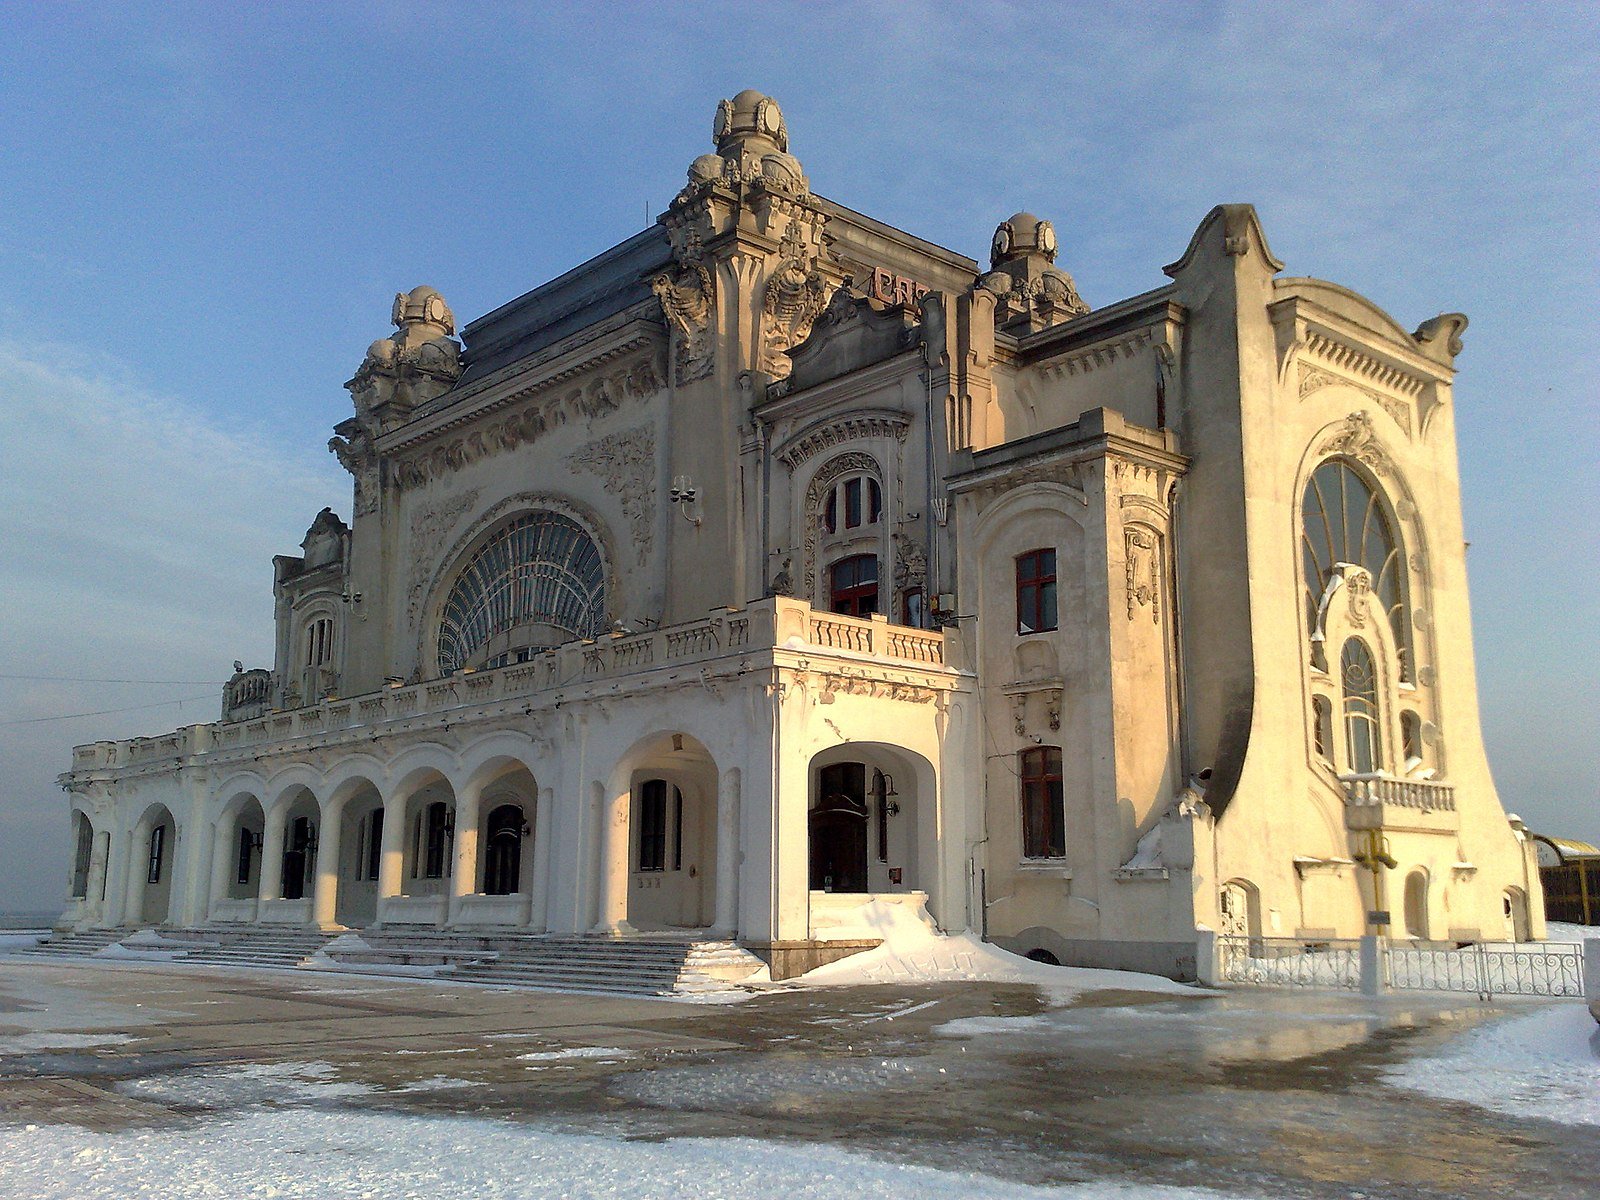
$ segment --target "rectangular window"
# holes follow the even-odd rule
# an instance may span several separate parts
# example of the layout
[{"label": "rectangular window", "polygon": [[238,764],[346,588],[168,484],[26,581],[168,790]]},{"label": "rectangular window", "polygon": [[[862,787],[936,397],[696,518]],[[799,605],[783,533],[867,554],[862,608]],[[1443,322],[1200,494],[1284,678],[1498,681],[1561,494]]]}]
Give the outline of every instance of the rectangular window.
[{"label": "rectangular window", "polygon": [[426,814],[426,845],[425,878],[438,879],[445,875],[447,836],[447,820],[448,806],[441,801],[429,805]]},{"label": "rectangular window", "polygon": [[878,559],[872,555],[863,555],[844,559],[830,567],[830,606],[832,612],[859,617],[866,617],[878,612]]},{"label": "rectangular window", "polygon": [[667,786],[666,781],[657,779],[644,782],[640,789],[638,815],[639,821],[638,870],[642,872],[656,872],[665,870],[667,833]]},{"label": "rectangular window", "polygon": [[862,479],[856,478],[847,481],[844,486],[845,502],[845,526],[852,529],[859,527],[862,523]]},{"label": "rectangular window", "polygon": [[827,533],[832,534],[837,532],[837,495],[836,491],[830,491],[824,510],[824,528]]},{"label": "rectangular window", "polygon": [[246,828],[240,828],[237,861],[236,880],[237,884],[248,884],[249,880],[254,847],[252,832]]},{"label": "rectangular window", "polygon": [[163,866],[165,834],[166,825],[158,825],[151,832],[149,857],[147,873],[147,883],[158,883],[161,878]]},{"label": "rectangular window", "polygon": [[1064,816],[1064,798],[1061,749],[1054,747],[1040,747],[1024,751],[1020,754],[1023,828],[1023,855],[1029,859],[1059,859],[1065,857]]},{"label": "rectangular window", "polygon": [[683,798],[680,790],[675,786],[672,790],[673,798],[672,870],[677,871],[682,869],[683,823],[684,809]]},{"label": "rectangular window", "polygon": [[366,849],[366,879],[378,880],[382,853],[382,835],[384,816],[384,810],[379,808],[372,811],[369,818],[368,839]]},{"label": "rectangular window", "polygon": [[1019,634],[1030,634],[1055,630],[1057,626],[1056,581],[1056,559],[1054,549],[1039,549],[1017,556],[1016,563],[1017,629]]}]

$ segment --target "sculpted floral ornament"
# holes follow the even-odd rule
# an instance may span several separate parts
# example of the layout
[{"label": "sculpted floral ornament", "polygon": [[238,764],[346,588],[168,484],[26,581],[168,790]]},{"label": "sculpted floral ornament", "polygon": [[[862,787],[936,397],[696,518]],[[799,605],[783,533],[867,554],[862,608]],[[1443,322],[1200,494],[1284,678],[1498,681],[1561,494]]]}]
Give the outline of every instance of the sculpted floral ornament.
[{"label": "sculpted floral ornament", "polygon": [[1350,413],[1341,424],[1337,432],[1322,442],[1316,451],[1320,455],[1341,455],[1361,461],[1379,475],[1389,475],[1393,465],[1387,453],[1377,439],[1369,414],[1360,411]]},{"label": "sculpted floral ornament", "polygon": [[1343,576],[1347,595],[1349,620],[1352,627],[1358,629],[1365,628],[1368,611],[1368,603],[1372,590],[1372,581],[1370,573],[1364,568],[1346,563],[1343,567]]},{"label": "sculpted floral ornament", "polygon": [[1130,620],[1135,618],[1138,608],[1147,605],[1151,608],[1152,621],[1159,621],[1160,604],[1159,599],[1160,568],[1159,563],[1159,537],[1153,530],[1137,526],[1125,528],[1125,574],[1127,615]]},{"label": "sculpted floral ornament", "polygon": [[828,300],[829,284],[817,266],[817,256],[810,253],[796,227],[792,224],[785,234],[782,244],[783,260],[766,282],[763,306],[762,370],[776,377],[787,376],[792,366],[785,352],[805,339]]},{"label": "sculpted floral ornament", "polygon": [[602,478],[605,492],[619,496],[624,515],[628,520],[638,563],[644,564],[652,545],[656,508],[657,474],[655,432],[648,424],[607,436],[568,456],[568,462],[576,468]]},{"label": "sculpted floral ornament", "polygon": [[715,298],[715,280],[705,265],[698,237],[691,232],[675,269],[658,275],[651,281],[651,287],[675,336],[675,382],[681,386],[709,376],[713,366],[711,319]]},{"label": "sculpted floral ornament", "polygon": [[379,461],[370,435],[358,420],[350,420],[338,426],[336,435],[328,441],[328,448],[354,479],[354,513],[358,516],[370,514],[378,509],[381,487]]}]

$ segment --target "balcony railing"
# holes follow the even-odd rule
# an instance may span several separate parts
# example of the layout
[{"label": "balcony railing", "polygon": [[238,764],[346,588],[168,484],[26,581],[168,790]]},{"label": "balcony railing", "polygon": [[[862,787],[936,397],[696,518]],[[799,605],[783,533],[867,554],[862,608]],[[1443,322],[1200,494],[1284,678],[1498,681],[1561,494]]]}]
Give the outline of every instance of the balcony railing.
[{"label": "balcony railing", "polygon": [[247,719],[193,726],[156,738],[86,744],[73,749],[73,771],[142,765],[210,751],[227,751],[384,724],[442,710],[516,700],[526,702],[540,695],[608,679],[685,666],[762,650],[868,657],[886,666],[937,671],[951,665],[946,633],[894,626],[881,616],[865,619],[813,612],[807,603],[777,596],[743,609],[720,609],[704,619],[640,633],[573,642],[548,650],[527,662],[397,687]]},{"label": "balcony railing", "polygon": [[1423,812],[1455,812],[1454,788],[1450,785],[1429,780],[1400,779],[1377,775],[1347,775],[1340,777],[1345,789],[1347,804],[1354,806],[1373,806],[1384,805],[1417,810]]}]

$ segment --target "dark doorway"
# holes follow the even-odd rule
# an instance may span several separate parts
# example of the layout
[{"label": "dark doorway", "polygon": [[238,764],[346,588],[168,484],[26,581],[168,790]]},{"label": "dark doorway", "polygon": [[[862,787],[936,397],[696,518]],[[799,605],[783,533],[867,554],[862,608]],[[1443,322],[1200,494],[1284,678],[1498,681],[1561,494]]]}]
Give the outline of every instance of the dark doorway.
[{"label": "dark doorway", "polygon": [[866,769],[862,763],[843,763],[823,767],[819,773],[818,802],[810,816],[810,888],[816,891],[865,893],[868,889],[867,864],[867,809],[865,791]]},{"label": "dark doorway", "polygon": [[283,867],[281,883],[281,897],[286,900],[298,900],[304,898],[306,877],[312,853],[315,847],[315,833],[310,818],[296,817],[291,824],[289,843],[283,857]]},{"label": "dark doorway", "polygon": [[520,880],[520,858],[524,824],[523,811],[518,805],[497,806],[489,815],[487,826],[487,842],[484,873],[484,893],[488,895],[511,895],[518,892]]}]

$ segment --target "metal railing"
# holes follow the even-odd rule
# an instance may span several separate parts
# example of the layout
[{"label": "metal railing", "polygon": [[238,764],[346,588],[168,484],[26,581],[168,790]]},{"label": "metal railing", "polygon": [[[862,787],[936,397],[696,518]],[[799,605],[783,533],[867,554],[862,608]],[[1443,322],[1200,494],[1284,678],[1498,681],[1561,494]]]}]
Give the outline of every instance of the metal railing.
[{"label": "metal railing", "polygon": [[1583,947],[1576,944],[1478,943],[1461,947],[1392,942],[1386,950],[1388,985],[1391,990],[1471,993],[1486,999],[1496,996],[1584,997]]},{"label": "metal railing", "polygon": [[1219,981],[1246,985],[1357,990],[1361,987],[1360,940],[1356,939],[1307,940],[1220,935],[1216,939]]}]

